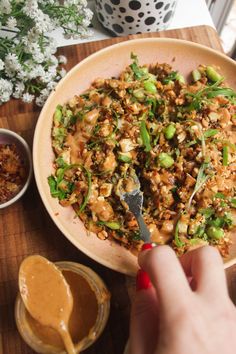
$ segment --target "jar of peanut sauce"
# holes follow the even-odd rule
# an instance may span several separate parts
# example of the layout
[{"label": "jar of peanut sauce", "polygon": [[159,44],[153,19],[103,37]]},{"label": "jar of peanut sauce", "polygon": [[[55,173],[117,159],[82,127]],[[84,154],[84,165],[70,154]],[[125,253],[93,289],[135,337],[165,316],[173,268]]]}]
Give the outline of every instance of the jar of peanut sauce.
[{"label": "jar of peanut sauce", "polygon": [[[54,263],[62,272],[70,288],[73,298],[73,308],[69,323],[69,330],[77,353],[91,346],[98,338],[101,334],[107,322],[110,309],[110,294],[102,279],[91,269],[78,263],[64,261]],[[45,354],[66,354],[60,335],[54,329],[43,326],[32,317],[26,309],[21,298],[20,294],[18,294],[15,305],[15,318],[18,330],[24,340],[35,352]]]}]

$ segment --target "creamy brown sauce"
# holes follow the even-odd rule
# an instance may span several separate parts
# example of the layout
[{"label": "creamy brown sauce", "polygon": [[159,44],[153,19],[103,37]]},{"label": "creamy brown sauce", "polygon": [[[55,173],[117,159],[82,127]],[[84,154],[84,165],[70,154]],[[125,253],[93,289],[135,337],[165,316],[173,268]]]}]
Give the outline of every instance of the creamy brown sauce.
[{"label": "creamy brown sauce", "polygon": [[[82,340],[83,338],[88,336],[91,329],[95,324],[98,312],[98,304],[96,296],[94,292],[91,288],[87,281],[81,276],[71,271],[62,271],[65,278],[70,287],[73,299],[73,307],[71,315],[69,322],[69,331],[71,335],[72,339],[75,344]],[[64,346],[59,334],[53,329],[49,327],[40,325],[27,311],[27,320],[33,332],[44,343],[63,349]]]},{"label": "creamy brown sauce", "polygon": [[21,296],[25,306],[33,318],[42,325],[55,329],[60,335],[63,340],[67,352],[71,354],[75,354],[75,350],[68,329],[68,324],[73,305],[73,298],[69,286],[60,270],[52,263],[45,258],[37,255],[28,257],[21,263],[19,274],[19,285]]}]

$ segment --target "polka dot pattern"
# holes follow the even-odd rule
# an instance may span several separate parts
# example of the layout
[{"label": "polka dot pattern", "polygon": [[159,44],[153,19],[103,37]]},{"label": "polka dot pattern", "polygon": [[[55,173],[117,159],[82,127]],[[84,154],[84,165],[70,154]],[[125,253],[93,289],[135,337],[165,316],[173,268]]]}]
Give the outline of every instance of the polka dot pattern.
[{"label": "polka dot pattern", "polygon": [[149,2],[141,0],[95,0],[95,7],[98,19],[106,29],[110,30],[115,35],[125,35],[159,31],[167,28],[173,16],[176,6],[177,0],[162,0],[164,1],[154,0]]}]

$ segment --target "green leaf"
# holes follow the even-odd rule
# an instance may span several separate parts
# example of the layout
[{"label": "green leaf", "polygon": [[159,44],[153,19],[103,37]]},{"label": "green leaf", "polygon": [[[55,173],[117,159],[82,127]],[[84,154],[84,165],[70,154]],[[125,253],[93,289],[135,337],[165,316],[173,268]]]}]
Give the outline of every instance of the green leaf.
[{"label": "green leaf", "polygon": [[142,142],[144,147],[145,147],[144,151],[147,152],[151,151],[152,148],[150,142],[151,141],[150,136],[146,127],[146,122],[144,118],[141,122],[140,131]]},{"label": "green leaf", "polygon": [[51,196],[54,198],[58,198],[60,200],[65,199],[66,195],[66,193],[65,192],[58,189],[58,186],[57,179],[53,176],[52,175],[48,177],[48,182],[50,189]]}]

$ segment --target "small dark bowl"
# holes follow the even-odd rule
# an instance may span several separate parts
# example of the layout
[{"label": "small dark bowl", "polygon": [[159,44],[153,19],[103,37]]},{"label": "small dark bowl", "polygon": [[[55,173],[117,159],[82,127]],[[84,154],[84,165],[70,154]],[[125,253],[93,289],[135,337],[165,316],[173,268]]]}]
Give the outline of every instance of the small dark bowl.
[{"label": "small dark bowl", "polygon": [[21,158],[24,162],[26,169],[26,174],[27,176],[24,183],[22,187],[18,192],[18,193],[13,195],[13,197],[5,202],[0,204],[0,209],[6,208],[21,198],[29,186],[32,175],[32,163],[31,152],[29,147],[25,140],[19,135],[16,133],[10,130],[6,129],[0,129],[0,144],[15,144],[18,152]]}]

